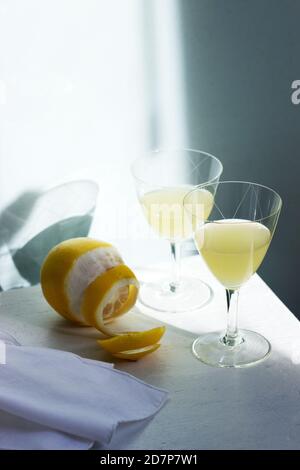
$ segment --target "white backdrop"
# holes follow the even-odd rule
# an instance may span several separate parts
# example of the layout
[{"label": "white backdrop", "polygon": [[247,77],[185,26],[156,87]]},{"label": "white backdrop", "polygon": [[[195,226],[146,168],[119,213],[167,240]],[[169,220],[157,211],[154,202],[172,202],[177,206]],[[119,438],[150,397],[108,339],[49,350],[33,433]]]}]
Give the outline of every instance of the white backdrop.
[{"label": "white backdrop", "polygon": [[[135,217],[135,209],[141,216],[135,200],[133,184],[129,172],[129,163],[149,147],[180,143],[184,138],[184,106],[177,11],[177,0],[0,0],[0,209],[25,191],[56,184],[69,179],[92,177],[100,184],[99,206],[93,231],[100,237],[118,238],[119,234],[112,233],[117,209],[124,215],[123,206],[127,205],[132,214],[124,220],[131,227]],[[153,122],[157,130],[153,133]]]}]

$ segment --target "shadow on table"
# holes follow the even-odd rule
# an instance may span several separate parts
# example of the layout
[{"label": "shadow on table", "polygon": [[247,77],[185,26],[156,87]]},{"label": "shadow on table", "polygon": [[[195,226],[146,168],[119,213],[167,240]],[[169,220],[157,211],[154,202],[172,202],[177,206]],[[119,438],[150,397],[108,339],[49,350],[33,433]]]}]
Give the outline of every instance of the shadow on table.
[{"label": "shadow on table", "polygon": [[3,209],[0,213],[0,248],[4,245],[9,245],[15,234],[23,227],[31,212],[37,199],[41,193],[38,191],[26,191],[16,198],[13,202]]},{"label": "shadow on table", "polygon": [[87,236],[91,227],[98,191],[98,186],[95,182],[87,180],[80,180],[66,183],[52,188],[44,192],[34,191],[24,192],[0,213],[0,282],[1,290],[8,290],[13,288],[39,284],[41,266],[50,249],[66,239]]},{"label": "shadow on table", "polygon": [[41,193],[38,191],[27,191],[18,196],[14,201],[4,208],[0,214],[0,291],[9,289],[15,287],[22,287],[28,285],[20,275],[12,259],[12,256],[9,248],[13,242],[15,236],[21,231],[29,217],[37,200]]}]

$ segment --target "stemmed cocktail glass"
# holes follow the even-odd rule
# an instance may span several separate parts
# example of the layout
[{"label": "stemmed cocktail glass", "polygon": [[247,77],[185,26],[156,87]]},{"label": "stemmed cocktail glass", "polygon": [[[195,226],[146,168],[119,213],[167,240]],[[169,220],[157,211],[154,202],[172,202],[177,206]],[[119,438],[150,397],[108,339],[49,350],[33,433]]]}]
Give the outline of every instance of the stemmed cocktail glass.
[{"label": "stemmed cocktail glass", "polygon": [[[271,347],[268,341],[261,335],[252,331],[238,329],[237,316],[237,305],[239,290],[257,270],[262,262],[268,250],[276,227],[282,204],[280,196],[270,188],[254,183],[234,181],[199,186],[186,195],[184,201],[184,207],[193,222],[195,241],[200,254],[213,274],[226,290],[228,313],[228,323],[226,333],[215,332],[201,336],[193,344],[193,351],[196,357],[203,362],[214,366],[225,367],[245,367],[261,361],[268,356]],[[214,200],[212,209],[205,221],[197,216],[198,206],[198,191],[202,192],[204,189],[210,192]]]},{"label": "stemmed cocktail glass", "polygon": [[[212,293],[210,287],[199,279],[191,277],[183,278],[180,274],[180,255],[182,242],[192,237],[193,231],[191,220],[187,216],[183,206],[183,200],[187,193],[200,184],[211,183],[218,183],[223,168],[221,162],[215,157],[205,152],[189,149],[176,149],[174,150],[158,150],[150,153],[136,160],[132,166],[132,173],[135,181],[138,198],[143,210],[145,217],[158,236],[169,241],[174,265],[172,278],[160,279],[154,283],[146,283],[141,286],[139,301],[144,305],[158,311],[171,312],[181,312],[190,311],[201,307],[210,300]],[[202,213],[198,215],[198,219],[207,217],[213,205],[213,199],[211,193],[205,189],[197,191],[198,202]]]}]

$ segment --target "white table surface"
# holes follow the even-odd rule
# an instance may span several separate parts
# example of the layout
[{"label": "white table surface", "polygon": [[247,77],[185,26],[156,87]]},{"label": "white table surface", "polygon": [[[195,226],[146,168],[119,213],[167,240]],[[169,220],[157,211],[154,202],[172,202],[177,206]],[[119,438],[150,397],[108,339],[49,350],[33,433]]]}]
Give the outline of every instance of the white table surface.
[{"label": "white table surface", "polygon": [[[152,317],[143,315],[136,307],[120,321],[129,329],[147,328],[158,324],[162,321],[169,325],[161,347],[157,352],[137,362],[117,362],[116,366],[154,385],[167,389],[170,393],[170,400],[148,426],[142,429],[134,428],[121,448],[129,449],[300,449],[300,324],[294,316],[256,274],[243,289],[240,296],[240,325],[264,334],[272,342],[272,353],[269,359],[259,365],[243,369],[217,369],[203,364],[193,357],[191,350],[192,340],[199,334],[224,328],[226,322],[224,290],[215,281],[197,256],[184,260],[184,271],[192,275],[200,276],[213,287],[214,295],[212,302],[196,313],[170,315],[147,312]],[[0,329],[9,332],[23,344],[49,347],[72,351],[83,356],[111,361],[110,357],[97,346],[95,339],[99,336],[99,332],[91,328],[81,328],[70,325],[53,312],[41,295],[40,286],[4,292],[0,296]],[[141,279],[156,278],[165,267],[161,265],[152,269],[138,269],[137,273]],[[118,441],[113,441],[110,448],[120,448]]]}]

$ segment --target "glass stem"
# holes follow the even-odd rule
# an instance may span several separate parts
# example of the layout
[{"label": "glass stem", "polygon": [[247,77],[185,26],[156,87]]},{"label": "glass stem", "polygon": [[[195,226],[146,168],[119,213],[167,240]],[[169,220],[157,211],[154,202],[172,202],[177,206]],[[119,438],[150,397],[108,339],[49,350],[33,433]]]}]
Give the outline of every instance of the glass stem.
[{"label": "glass stem", "polygon": [[225,335],[222,339],[225,344],[232,347],[236,346],[243,341],[239,334],[238,327],[238,305],[239,291],[235,290],[228,289],[226,290],[227,308],[228,317],[227,324],[227,329]]},{"label": "glass stem", "polygon": [[173,268],[172,275],[172,280],[170,283],[170,288],[171,292],[176,293],[178,290],[180,283],[180,275],[181,253],[181,243],[179,242],[170,242],[171,251]]}]

